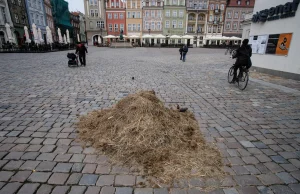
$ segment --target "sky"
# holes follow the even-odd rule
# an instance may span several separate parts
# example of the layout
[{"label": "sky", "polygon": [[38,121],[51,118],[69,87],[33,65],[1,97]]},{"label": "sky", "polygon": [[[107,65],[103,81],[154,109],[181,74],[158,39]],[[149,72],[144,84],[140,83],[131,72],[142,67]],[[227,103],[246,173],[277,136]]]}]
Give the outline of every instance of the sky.
[{"label": "sky", "polygon": [[69,2],[69,11],[79,11],[83,13],[84,13],[84,0],[67,0],[65,1]]}]

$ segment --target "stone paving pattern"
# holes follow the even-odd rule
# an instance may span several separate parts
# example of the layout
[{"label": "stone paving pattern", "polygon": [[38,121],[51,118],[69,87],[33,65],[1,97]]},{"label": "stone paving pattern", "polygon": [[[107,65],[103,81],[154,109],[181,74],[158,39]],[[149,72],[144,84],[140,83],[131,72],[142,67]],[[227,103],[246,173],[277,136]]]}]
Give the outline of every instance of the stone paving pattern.
[{"label": "stone paving pattern", "polygon": [[[234,85],[227,84],[227,72],[233,62],[222,50],[190,49],[185,63],[180,62],[178,49],[139,48],[125,50],[90,47],[87,59],[87,67],[71,68],[67,66],[67,52],[62,52],[39,54],[0,54],[0,70],[0,194],[115,194],[191,194],[206,193],[198,189],[208,186],[216,186],[220,188],[210,192],[215,194],[258,193],[300,193],[300,96],[298,91],[287,92],[280,87],[275,79],[271,88],[266,82],[250,81],[246,91],[241,91]],[[94,148],[82,148],[79,142],[75,141],[77,135],[75,125],[78,116],[95,109],[109,107],[125,96],[142,89],[154,89],[167,106],[177,104],[188,107],[196,115],[201,131],[209,142],[215,143],[219,148],[223,156],[224,168],[228,175],[223,182],[212,179],[206,180],[200,179],[186,180],[164,188],[151,188],[144,178],[136,174],[130,167],[111,166],[104,155],[96,155]],[[300,88],[300,82],[293,82],[292,89]],[[141,181],[147,188],[140,188]]]}]

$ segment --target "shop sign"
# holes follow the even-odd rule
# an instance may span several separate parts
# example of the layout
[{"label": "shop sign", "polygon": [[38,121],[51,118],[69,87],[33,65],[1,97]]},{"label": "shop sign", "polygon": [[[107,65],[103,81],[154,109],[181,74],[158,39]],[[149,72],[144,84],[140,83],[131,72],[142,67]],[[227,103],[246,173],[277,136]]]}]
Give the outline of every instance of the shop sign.
[{"label": "shop sign", "polygon": [[271,7],[270,9],[266,9],[256,13],[257,14],[254,14],[252,18],[252,22],[256,23],[259,22],[263,22],[276,20],[290,17],[294,17],[298,8],[298,6],[300,2],[300,0],[293,0],[293,2],[288,2],[284,5],[279,5],[275,7]]}]

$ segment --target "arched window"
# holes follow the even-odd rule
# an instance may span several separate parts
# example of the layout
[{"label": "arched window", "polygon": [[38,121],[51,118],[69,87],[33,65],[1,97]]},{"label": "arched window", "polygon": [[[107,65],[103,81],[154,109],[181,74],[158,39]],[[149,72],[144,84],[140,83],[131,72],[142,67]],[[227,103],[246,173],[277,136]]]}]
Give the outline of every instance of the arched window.
[{"label": "arched window", "polygon": [[221,10],[224,10],[224,4],[221,4]]}]

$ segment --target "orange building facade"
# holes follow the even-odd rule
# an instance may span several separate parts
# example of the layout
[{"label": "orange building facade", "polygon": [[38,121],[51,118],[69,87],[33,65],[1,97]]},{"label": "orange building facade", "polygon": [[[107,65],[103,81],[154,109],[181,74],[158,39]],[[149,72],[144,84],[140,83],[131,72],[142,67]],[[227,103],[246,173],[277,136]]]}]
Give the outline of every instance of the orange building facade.
[{"label": "orange building facade", "polygon": [[122,30],[123,30],[123,35],[127,35],[126,20],[126,3],[120,0],[110,0],[106,1],[106,19],[107,31],[108,35],[110,35],[119,36]]}]

